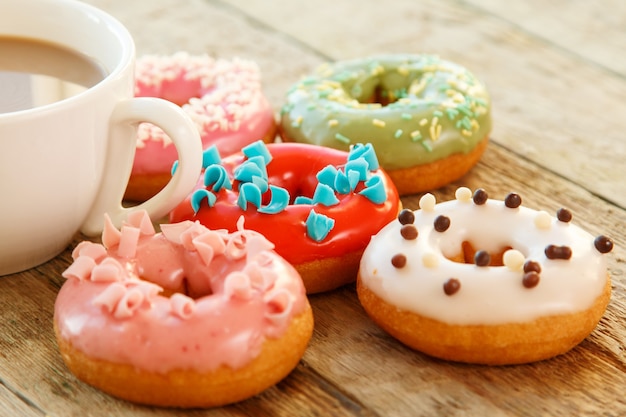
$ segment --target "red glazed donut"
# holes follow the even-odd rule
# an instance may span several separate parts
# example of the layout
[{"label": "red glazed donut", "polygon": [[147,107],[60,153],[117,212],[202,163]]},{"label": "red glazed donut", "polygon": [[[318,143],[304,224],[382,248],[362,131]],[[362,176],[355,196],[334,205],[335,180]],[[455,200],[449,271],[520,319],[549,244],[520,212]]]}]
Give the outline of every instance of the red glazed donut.
[{"label": "red glazed donut", "polygon": [[[192,56],[182,51],[171,56],[159,56],[147,55],[137,59],[136,72],[135,95],[139,97],[160,97],[179,105],[192,118],[199,130],[204,148],[214,145],[224,154],[234,153],[246,145],[260,139],[270,143],[274,140],[276,127],[273,110],[262,92],[259,67],[253,62],[241,59],[214,59],[206,55]],[[159,128],[147,122],[139,125],[135,159],[125,197],[130,200],[143,201],[158,192],[170,179],[172,165],[177,158],[176,151],[169,137]]]},{"label": "red glazed donut", "polygon": [[327,291],[355,280],[360,257],[371,236],[397,216],[400,204],[396,189],[385,172],[379,168],[373,148],[369,145],[355,145],[350,153],[307,144],[281,143],[265,145],[261,142],[257,142],[222,160],[213,149],[205,152],[204,178],[193,193],[170,214],[170,221],[198,220],[209,228],[234,230],[238,218],[243,215],[247,227],[262,234],[275,244],[275,250],[295,267],[301,275],[308,293]]}]

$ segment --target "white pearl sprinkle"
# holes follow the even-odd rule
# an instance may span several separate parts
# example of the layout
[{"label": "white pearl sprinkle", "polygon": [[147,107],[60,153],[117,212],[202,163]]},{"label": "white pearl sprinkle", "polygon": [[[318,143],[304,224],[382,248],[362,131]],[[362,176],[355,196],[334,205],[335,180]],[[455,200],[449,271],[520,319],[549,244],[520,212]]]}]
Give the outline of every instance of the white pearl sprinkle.
[{"label": "white pearl sprinkle", "polygon": [[513,271],[522,271],[525,260],[525,257],[520,251],[513,249],[506,251],[503,255],[503,262],[506,267]]},{"label": "white pearl sprinkle", "polygon": [[472,192],[469,188],[465,187],[458,187],[455,193],[455,198],[459,201],[463,202],[467,202],[471,201],[472,197]]},{"label": "white pearl sprinkle", "polygon": [[540,229],[548,229],[551,227],[552,219],[551,215],[545,211],[539,211],[535,217],[534,222],[536,227]]},{"label": "white pearl sprinkle", "polygon": [[428,268],[434,268],[438,266],[439,262],[437,257],[438,256],[433,253],[427,253],[423,255],[422,260],[424,266]]},{"label": "white pearl sprinkle", "polygon": [[436,204],[436,199],[433,194],[427,193],[421,197],[419,201],[419,208],[425,211],[433,211]]}]

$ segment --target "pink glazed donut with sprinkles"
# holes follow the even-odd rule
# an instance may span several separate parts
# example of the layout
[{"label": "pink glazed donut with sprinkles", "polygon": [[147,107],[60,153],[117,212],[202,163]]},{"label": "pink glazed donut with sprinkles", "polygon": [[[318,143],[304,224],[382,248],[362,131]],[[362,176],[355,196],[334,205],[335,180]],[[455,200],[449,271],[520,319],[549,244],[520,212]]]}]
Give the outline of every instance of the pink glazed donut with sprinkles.
[{"label": "pink glazed donut with sprinkles", "polygon": [[54,327],[61,354],[69,369],[81,380],[114,396],[142,404],[190,408],[220,406],[248,398],[275,384],[289,374],[301,358],[312,334],[313,318],[301,278],[292,266],[274,252],[272,244],[257,232],[243,229],[243,218],[233,234],[223,230],[210,230],[198,223],[190,221],[161,225],[161,232],[157,233],[145,212],[137,211],[119,231],[106,219],[101,244],[84,241],[73,250],[74,261],[63,274],[66,279],[55,302]]},{"label": "pink glazed donut with sprinkles", "polygon": [[[204,149],[214,144],[223,154],[234,153],[246,145],[259,140],[269,143],[274,141],[277,129],[273,110],[262,91],[260,71],[257,64],[251,61],[237,58],[230,60],[213,58],[206,55],[191,55],[182,51],[169,56],[147,55],[137,59],[135,74],[135,96],[140,97],[159,97],[179,105],[194,121],[200,133]],[[144,201],[159,191],[171,178],[172,163],[178,158],[171,140],[160,128],[148,123],[139,124],[135,158],[128,187],[125,194],[127,200]]]},{"label": "pink glazed donut with sprinkles", "polygon": [[455,361],[495,365],[526,363],[550,358],[570,350],[590,334],[604,313],[610,298],[611,284],[604,255],[613,249],[613,241],[602,235],[595,237],[571,223],[572,215],[568,209],[559,209],[555,216],[522,206],[519,194],[509,193],[504,200],[489,199],[483,188],[472,192],[464,187],[457,190],[455,200],[437,204],[432,193],[421,197],[419,211],[403,210],[398,217],[373,237],[362,257],[357,284],[359,300],[370,317],[391,335],[410,347],[435,357]]}]

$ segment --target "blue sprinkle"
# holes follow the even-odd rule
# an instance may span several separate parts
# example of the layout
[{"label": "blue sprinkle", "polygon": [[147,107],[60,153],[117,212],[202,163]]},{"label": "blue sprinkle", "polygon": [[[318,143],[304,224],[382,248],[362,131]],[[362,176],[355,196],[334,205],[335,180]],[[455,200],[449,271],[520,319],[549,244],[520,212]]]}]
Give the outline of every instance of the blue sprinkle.
[{"label": "blue sprinkle", "polygon": [[263,195],[269,188],[269,184],[268,180],[258,176],[253,176],[251,180],[251,183],[257,186]]},{"label": "blue sprinkle", "polygon": [[207,187],[212,187],[213,192],[218,192],[222,189],[232,190],[232,185],[229,179],[225,168],[220,165],[214,164],[209,166],[205,169],[204,178],[204,185]]},{"label": "blue sprinkle", "polygon": [[339,199],[336,197],[334,189],[326,184],[318,183],[318,184],[315,190],[314,195],[312,200],[313,204],[319,204],[325,206],[331,206],[335,205],[339,203]]},{"label": "blue sprinkle", "polygon": [[202,168],[206,168],[211,165],[216,164],[221,164],[221,157],[217,148],[214,144],[212,146],[203,151],[203,159]]},{"label": "blue sprinkle", "polygon": [[346,163],[345,170],[349,176],[352,171],[357,173],[360,181],[364,181],[367,179],[368,169],[368,162],[363,158],[359,158],[357,159],[350,160]]},{"label": "blue sprinkle", "polygon": [[335,179],[337,175],[337,171],[336,167],[332,165],[328,165],[317,173],[316,177],[320,184],[321,183],[329,186],[334,188]]},{"label": "blue sprinkle", "polygon": [[294,200],[293,204],[296,205],[311,205],[313,204],[313,200],[311,198],[304,196],[297,196]]},{"label": "blue sprinkle", "polygon": [[347,176],[344,172],[340,170],[337,173],[333,187],[338,193],[343,194],[349,194],[352,190],[349,180]]},{"label": "blue sprinkle", "polygon": [[289,193],[287,190],[281,187],[270,185],[269,187],[271,191],[271,198],[269,204],[265,206],[258,209],[258,212],[268,214],[274,214],[278,213],[282,211],[288,206],[290,198]]},{"label": "blue sprinkle", "polygon": [[258,209],[261,205],[261,191],[255,184],[251,183],[244,183],[239,186],[239,194],[237,202],[238,206],[243,210],[247,210],[248,203],[253,204]]},{"label": "blue sprinkle", "polygon": [[256,162],[262,161],[262,157],[255,157],[246,161],[237,167],[234,172],[234,178],[241,182],[252,182],[254,177],[259,177],[263,179],[268,179],[267,174],[264,163],[260,165]]},{"label": "blue sprinkle", "polygon": [[349,187],[350,187],[350,191],[354,191],[360,180],[360,174],[356,171],[350,171],[348,172],[347,172]]},{"label": "blue sprinkle", "polygon": [[365,145],[361,144],[357,144],[353,146],[349,153],[348,160],[354,160],[362,157],[366,160],[369,165],[369,170],[373,171],[378,169],[379,165],[375,151],[371,143]]},{"label": "blue sprinkle", "polygon": [[384,185],[380,177],[378,176],[373,176],[367,181],[365,183],[366,188],[359,192],[359,194],[367,198],[371,201],[376,204],[383,204],[386,200],[386,193]]},{"label": "blue sprinkle", "polygon": [[192,193],[190,201],[193,210],[195,215],[200,209],[200,205],[205,198],[209,207],[213,207],[215,203],[216,199],[215,195],[209,191],[205,189],[198,189]]},{"label": "blue sprinkle", "polygon": [[179,162],[177,159],[173,164],[171,170],[171,175],[173,176],[175,173],[178,167]]},{"label": "blue sprinkle", "polygon": [[266,145],[261,139],[257,141],[252,143],[242,148],[242,152],[246,157],[251,158],[259,156],[263,158],[265,165],[269,164],[272,160],[272,156],[269,151]]},{"label": "blue sprinkle", "polygon": [[307,234],[309,237],[317,242],[319,242],[325,239],[334,226],[335,220],[324,215],[316,213],[314,210],[311,210],[305,222],[307,230]]}]

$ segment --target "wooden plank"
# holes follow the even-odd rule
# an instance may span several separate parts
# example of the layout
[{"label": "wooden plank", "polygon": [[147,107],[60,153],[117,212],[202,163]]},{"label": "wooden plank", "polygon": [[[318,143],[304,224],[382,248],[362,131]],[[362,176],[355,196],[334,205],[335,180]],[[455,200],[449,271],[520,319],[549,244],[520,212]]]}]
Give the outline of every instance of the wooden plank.
[{"label": "wooden plank", "polygon": [[0,416],[39,417],[45,416],[43,412],[32,405],[27,403],[4,385],[0,383]]},{"label": "wooden plank", "polygon": [[626,75],[626,58],[623,53],[623,48],[626,43],[626,36],[624,16],[626,16],[626,3],[619,0],[603,1],[600,6],[596,2],[559,0],[550,2],[532,1],[503,2],[496,0],[465,0],[465,2],[480,8],[482,12],[493,14],[520,28],[541,38],[547,43],[552,43],[585,60],[590,60],[619,74]]},{"label": "wooden plank", "polygon": [[[625,109],[626,85],[623,77],[570,54],[506,21],[457,2],[398,0],[390,8],[386,3],[373,0],[362,1],[356,9],[353,3],[323,0],[313,3],[288,2],[279,8],[266,7],[266,3],[247,0],[225,0],[241,13],[297,40],[315,50],[322,50],[335,60],[367,56],[379,53],[436,53],[468,67],[486,83],[492,95],[494,111],[494,140],[517,152],[520,156],[533,159],[546,168],[570,179],[626,208],[626,167],[622,162],[626,153],[626,143],[620,138],[626,127]],[[535,8],[532,12],[540,16],[544,8]],[[568,19],[568,14],[558,17]]]}]

